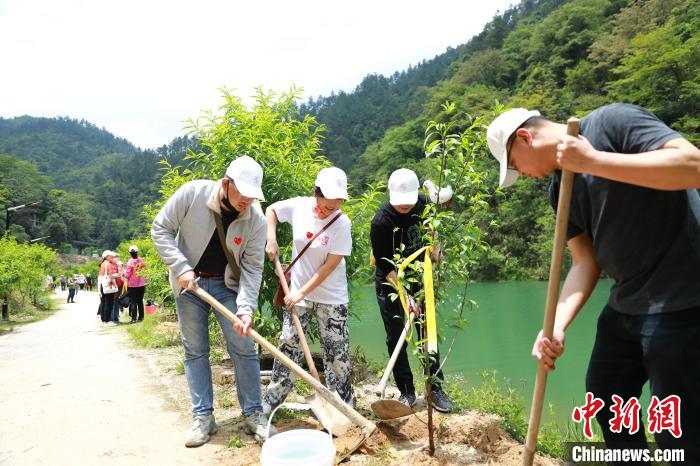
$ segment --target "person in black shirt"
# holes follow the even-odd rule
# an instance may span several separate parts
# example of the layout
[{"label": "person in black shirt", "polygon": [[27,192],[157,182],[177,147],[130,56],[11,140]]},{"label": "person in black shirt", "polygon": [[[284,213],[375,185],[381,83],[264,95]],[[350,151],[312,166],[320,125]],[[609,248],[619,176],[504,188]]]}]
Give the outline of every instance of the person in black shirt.
[{"label": "person in black shirt", "polygon": [[563,286],[557,307],[553,340],[537,335],[532,352],[550,372],[563,352],[565,332],[590,295],[603,270],[614,280],[609,299],[599,318],[596,337],[586,376],[586,390],[604,401],[605,407],[596,414],[608,448],[647,448],[640,410],[640,429],[633,435],[627,431],[613,432],[608,422],[612,419],[613,394],[621,397],[624,403],[640,397],[643,385],[649,380],[652,395],[662,401],[673,395],[680,397],[681,436],[677,439],[668,429],[655,433],[660,448],[683,448],[688,463],[700,464],[700,287],[700,198],[696,189],[700,186],[700,150],[645,109],[629,104],[610,104],[597,109],[581,119],[580,137],[566,136],[566,126],[542,118],[538,112],[521,109],[509,110],[494,120],[487,130],[488,143],[492,153],[500,163],[500,186],[509,186],[520,174],[540,178],[554,172],[550,190],[551,203],[556,209],[561,168],[575,172],[567,236],[567,244],[572,256],[572,265]]},{"label": "person in black shirt", "polygon": [[[371,223],[370,234],[373,254],[376,262],[376,274],[375,278],[377,299],[387,335],[386,342],[390,357],[398,342],[405,324],[403,320],[404,313],[399,299],[392,300],[390,295],[397,290],[396,282],[397,272],[393,262],[395,253],[407,257],[424,246],[423,235],[421,228],[421,215],[428,201],[426,197],[418,194],[419,186],[418,178],[413,171],[404,168],[394,171],[389,179],[389,188],[390,200],[381,206]],[[393,370],[394,378],[401,394],[399,401],[411,407],[416,403],[415,388],[406,350],[406,343],[404,343]],[[440,358],[439,353],[432,355],[434,359],[430,368],[430,374],[436,377],[431,398],[434,407],[440,411],[448,413],[454,406],[440,386],[445,377],[439,367]],[[413,313],[418,313],[417,305],[410,296],[407,296],[409,310]],[[413,284],[412,295],[419,291],[419,284]],[[421,327],[415,325],[419,332]]]}]

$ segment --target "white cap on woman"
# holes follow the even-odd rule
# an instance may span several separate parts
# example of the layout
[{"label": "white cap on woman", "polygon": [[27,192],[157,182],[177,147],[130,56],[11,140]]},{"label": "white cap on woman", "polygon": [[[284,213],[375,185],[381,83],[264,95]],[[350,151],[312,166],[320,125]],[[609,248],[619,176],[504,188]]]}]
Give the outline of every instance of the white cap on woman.
[{"label": "white cap on woman", "polygon": [[344,171],[336,167],[327,167],[319,171],[315,181],[315,186],[319,188],[326,199],[348,199],[347,186],[347,177]]}]

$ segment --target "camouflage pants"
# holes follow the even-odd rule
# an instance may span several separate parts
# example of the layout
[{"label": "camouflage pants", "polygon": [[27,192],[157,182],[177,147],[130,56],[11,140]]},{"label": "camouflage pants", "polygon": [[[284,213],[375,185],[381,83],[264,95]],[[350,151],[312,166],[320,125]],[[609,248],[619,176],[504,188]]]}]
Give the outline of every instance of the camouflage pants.
[{"label": "camouflage pants", "polygon": [[[306,335],[312,314],[316,315],[318,323],[327,386],[331,390],[335,389],[341,398],[347,403],[352,405],[351,364],[349,353],[349,337],[347,321],[348,313],[347,305],[330,305],[306,301],[310,307],[304,307],[296,306],[295,310]],[[273,366],[272,377],[267,389],[264,399],[267,404],[274,407],[282,403],[294,385],[295,375],[290,370],[275,359]],[[279,350],[299,364],[303,359],[303,352],[300,346],[299,339],[289,312],[285,312]]]}]

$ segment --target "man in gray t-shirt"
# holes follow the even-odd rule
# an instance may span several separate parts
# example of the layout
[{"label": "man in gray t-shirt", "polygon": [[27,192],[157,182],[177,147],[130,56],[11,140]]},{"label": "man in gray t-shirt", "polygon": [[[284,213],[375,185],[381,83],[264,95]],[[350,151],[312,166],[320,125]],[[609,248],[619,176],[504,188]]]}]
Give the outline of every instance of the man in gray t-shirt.
[{"label": "man in gray t-shirt", "polygon": [[500,164],[500,186],[510,186],[520,174],[539,178],[554,173],[550,189],[551,204],[556,208],[561,167],[575,173],[567,237],[572,263],[558,302],[552,341],[538,334],[532,352],[550,372],[564,349],[564,333],[590,295],[602,270],[615,280],[608,302],[599,319],[597,335],[586,378],[586,388],[606,404],[596,415],[609,448],[625,446],[647,447],[643,427],[634,435],[612,432],[608,422],[612,417],[613,394],[626,401],[640,396],[643,384],[650,381],[652,395],[662,400],[674,394],[681,398],[681,436],[678,440],[667,431],[656,434],[657,440],[662,448],[685,448],[688,461],[700,461],[700,329],[700,199],[696,190],[700,185],[700,150],[645,109],[628,104],[611,104],[595,110],[581,120],[581,137],[566,136],[566,126],[542,118],[538,112],[521,109],[509,110],[494,120],[486,132],[490,149]]}]

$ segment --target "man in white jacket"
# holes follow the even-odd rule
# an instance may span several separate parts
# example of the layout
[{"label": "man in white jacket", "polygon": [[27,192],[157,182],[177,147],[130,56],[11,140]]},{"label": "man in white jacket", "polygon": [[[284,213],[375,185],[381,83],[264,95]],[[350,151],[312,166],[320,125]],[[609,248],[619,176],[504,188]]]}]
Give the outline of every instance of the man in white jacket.
[{"label": "man in white jacket", "polygon": [[[174,293],[182,341],[185,349],[184,367],[192,401],[193,422],[185,443],[188,448],[203,445],[218,428],[213,417],[213,393],[209,355],[208,319],[211,307],[194,294],[180,291],[201,287],[228,308],[235,311],[243,324],[234,326],[215,312],[227,343],[227,349],[234,365],[238,400],[244,416],[246,430],[260,440],[267,436],[267,417],[262,413],[258,356],[253,341],[247,334],[252,326],[252,316],[256,309],[264,262],[264,249],[266,237],[266,220],[257,200],[265,200],[261,189],[263,174],[261,166],[248,156],[241,156],[231,162],[223,179],[217,181],[197,180],[186,183],[171,196],[156,217],[152,225],[151,234],[155,247],[170,271],[170,283]],[[233,269],[229,264],[217,231],[216,215],[221,216],[226,248],[235,263]]]}]

